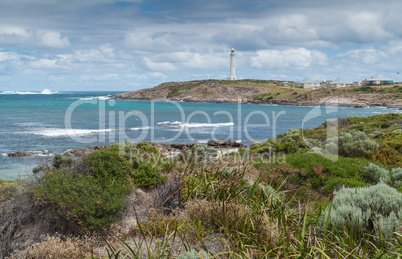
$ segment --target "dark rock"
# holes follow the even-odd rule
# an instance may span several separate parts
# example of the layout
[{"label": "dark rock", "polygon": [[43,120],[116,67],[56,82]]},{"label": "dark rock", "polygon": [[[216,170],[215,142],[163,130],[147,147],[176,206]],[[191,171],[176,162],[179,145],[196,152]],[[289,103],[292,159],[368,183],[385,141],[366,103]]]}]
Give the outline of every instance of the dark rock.
[{"label": "dark rock", "polygon": [[185,144],[179,143],[181,144],[170,144],[171,148],[179,149],[181,150],[190,148],[194,145],[192,144]]},{"label": "dark rock", "polygon": [[213,147],[227,148],[228,147],[244,147],[244,145],[235,141],[236,140],[229,139],[225,139],[227,140],[209,140],[207,145]]},{"label": "dark rock", "polygon": [[63,155],[68,156],[72,156],[81,157],[89,154],[95,151],[97,151],[105,149],[109,146],[107,145],[98,145],[100,146],[95,146],[88,148],[76,149],[70,150],[64,153]]},{"label": "dark rock", "polygon": [[12,153],[8,153],[7,156],[10,157],[19,157],[30,156],[35,155],[31,152],[16,152]]}]

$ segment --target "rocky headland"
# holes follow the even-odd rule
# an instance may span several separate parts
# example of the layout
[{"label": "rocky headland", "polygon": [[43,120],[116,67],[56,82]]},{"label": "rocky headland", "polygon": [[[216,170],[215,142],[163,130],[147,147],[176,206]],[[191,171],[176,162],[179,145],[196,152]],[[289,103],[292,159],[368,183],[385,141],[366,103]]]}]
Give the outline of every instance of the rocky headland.
[{"label": "rocky headland", "polygon": [[350,106],[358,108],[379,106],[386,107],[395,107],[402,108],[402,87],[397,85],[379,86],[354,86],[345,88],[325,89],[319,89],[317,90],[294,88],[294,83],[290,83],[290,86],[282,86],[282,81],[262,80],[239,80],[235,81],[219,80],[199,80],[201,81],[177,82],[172,82],[164,83],[153,88],[139,90],[115,95],[113,98],[118,99],[153,100],[164,100],[194,102],[235,103],[239,102],[246,103],[284,105],[303,106],[321,105],[326,103]]}]

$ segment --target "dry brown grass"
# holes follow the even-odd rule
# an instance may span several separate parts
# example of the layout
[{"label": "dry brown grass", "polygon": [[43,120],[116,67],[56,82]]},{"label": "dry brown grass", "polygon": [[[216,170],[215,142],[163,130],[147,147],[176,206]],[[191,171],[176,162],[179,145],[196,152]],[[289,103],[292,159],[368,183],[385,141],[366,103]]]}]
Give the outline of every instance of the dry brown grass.
[{"label": "dry brown grass", "polygon": [[265,212],[258,213],[246,205],[233,202],[215,202],[204,200],[196,200],[198,201],[188,202],[184,211],[180,214],[178,218],[185,221],[194,222],[200,221],[206,227],[212,227],[221,231],[225,227],[241,231],[242,227],[251,224],[258,227],[257,233],[259,236],[267,241],[275,242],[278,237],[277,225],[271,220]]},{"label": "dry brown grass", "polygon": [[42,242],[33,245],[24,251],[10,256],[9,259],[54,259],[77,258],[83,258],[100,257],[105,255],[105,251],[104,246],[100,240],[96,237],[86,236],[82,238],[74,237],[66,237],[56,234],[57,235],[42,237]]}]

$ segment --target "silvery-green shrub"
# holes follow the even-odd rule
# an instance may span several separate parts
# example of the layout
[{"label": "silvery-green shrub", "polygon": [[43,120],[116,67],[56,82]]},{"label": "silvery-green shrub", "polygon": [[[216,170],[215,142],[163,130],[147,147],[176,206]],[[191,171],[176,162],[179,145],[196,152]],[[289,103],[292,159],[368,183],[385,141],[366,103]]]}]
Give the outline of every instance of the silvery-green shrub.
[{"label": "silvery-green shrub", "polygon": [[367,137],[365,133],[361,131],[355,131],[348,132],[341,132],[338,137],[339,151],[340,155],[348,157],[363,157],[367,156],[370,152],[378,150],[379,144],[373,140]]},{"label": "silvery-green shrub", "polygon": [[336,143],[332,142],[329,143],[325,145],[325,150],[330,154],[332,154],[337,155],[338,153],[338,145]]},{"label": "silvery-green shrub", "polygon": [[302,135],[301,134],[301,130],[299,129],[291,129],[284,133],[278,134],[277,139],[278,141],[282,143],[289,142],[293,144],[294,144],[300,139]]},{"label": "silvery-green shrub", "polygon": [[394,232],[398,231],[398,225],[402,219],[402,193],[384,183],[380,183],[374,186],[359,188],[343,188],[336,192],[333,202],[332,207],[325,210],[323,214],[325,222],[329,218],[333,226],[342,229],[344,228],[354,233],[362,234],[363,233],[375,233],[378,237],[380,233],[386,238],[392,237]]},{"label": "silvery-green shrub", "polygon": [[208,254],[204,251],[199,251],[199,252],[193,249],[191,250],[186,252],[186,253],[178,255],[176,258],[179,259],[199,259],[203,258],[204,259],[208,259],[210,258]]},{"label": "silvery-green shrub", "polygon": [[368,166],[364,167],[366,177],[367,177],[371,180],[377,183],[378,182],[380,181],[384,183],[389,183],[390,181],[390,175],[389,171],[376,165],[372,163],[371,162]]},{"label": "silvery-green shrub", "polygon": [[397,187],[397,188],[402,186],[402,168],[395,168],[390,171],[391,176],[391,179],[393,183],[394,186]]},{"label": "silvery-green shrub", "polygon": [[402,129],[395,129],[395,130],[391,132],[398,134],[402,134]]}]

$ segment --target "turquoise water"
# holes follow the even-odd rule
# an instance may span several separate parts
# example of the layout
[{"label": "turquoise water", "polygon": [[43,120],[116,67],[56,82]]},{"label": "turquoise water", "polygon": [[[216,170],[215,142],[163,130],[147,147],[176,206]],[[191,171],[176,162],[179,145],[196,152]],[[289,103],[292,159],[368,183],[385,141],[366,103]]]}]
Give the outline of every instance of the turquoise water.
[{"label": "turquoise water", "polygon": [[[247,145],[255,141],[263,141],[287,130],[293,128],[312,128],[318,126],[328,119],[350,116],[367,116],[392,112],[401,113],[398,109],[376,108],[357,109],[345,107],[336,108],[320,107],[300,107],[245,104],[241,105],[233,104],[170,102],[134,101],[118,101],[110,100],[110,96],[118,92],[64,92],[56,93],[46,92],[42,94],[38,92],[0,92],[0,178],[8,180],[27,175],[35,165],[51,160],[52,154],[64,152],[68,150],[104,144],[129,141],[136,142],[144,140],[163,143],[206,143],[210,138],[220,139],[233,138]],[[37,152],[36,156],[17,158],[10,158],[5,154],[19,151],[32,151]]]}]

